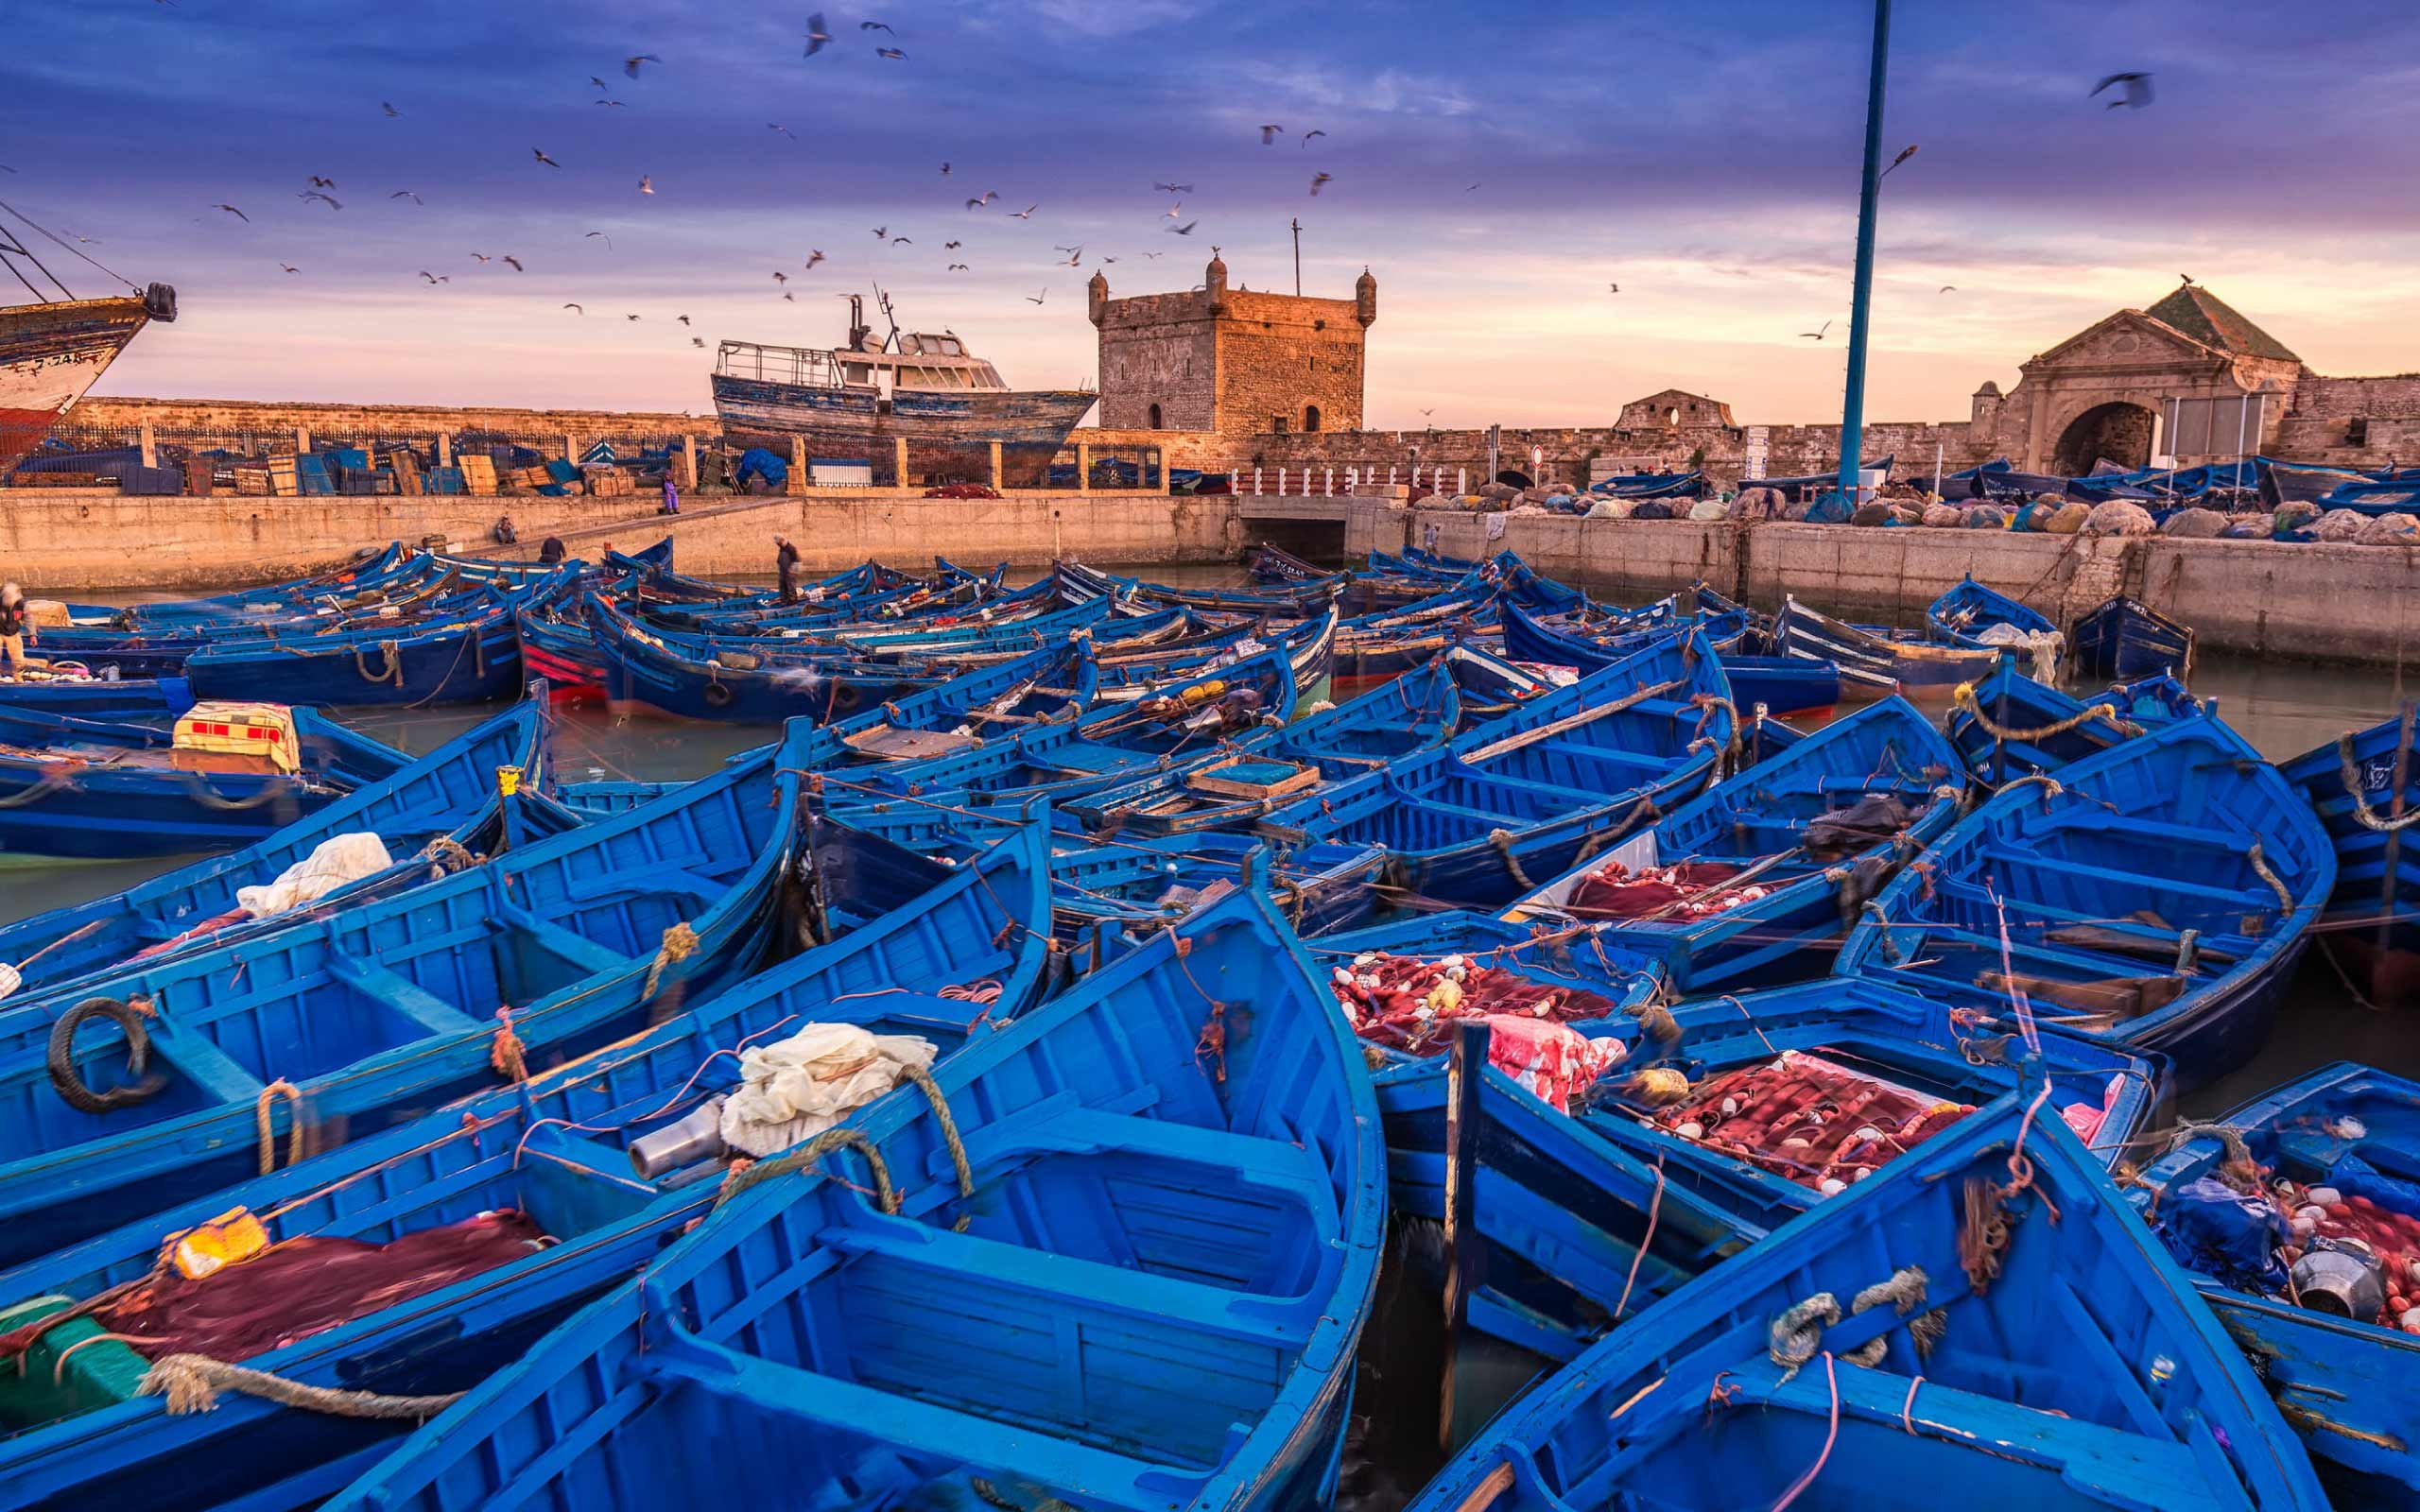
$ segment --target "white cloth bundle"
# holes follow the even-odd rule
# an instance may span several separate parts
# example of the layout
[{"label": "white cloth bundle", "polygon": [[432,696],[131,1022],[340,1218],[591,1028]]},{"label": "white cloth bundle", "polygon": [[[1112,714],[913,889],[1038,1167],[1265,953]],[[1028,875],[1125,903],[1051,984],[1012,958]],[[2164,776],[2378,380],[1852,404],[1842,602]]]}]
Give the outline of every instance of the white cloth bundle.
[{"label": "white cloth bundle", "polygon": [[741,1086],[724,1101],[719,1129],[726,1145],[753,1157],[769,1156],[817,1134],[902,1084],[907,1068],[929,1068],[938,1054],[936,1044],[915,1036],[878,1036],[854,1024],[810,1023],[787,1039],[741,1052]]},{"label": "white cloth bundle", "polygon": [[240,887],[235,894],[238,907],[255,919],[279,913],[314,900],[351,882],[380,872],[394,864],[381,838],[373,833],[356,832],[335,835],[321,842],[309,855],[288,867],[269,885]]}]

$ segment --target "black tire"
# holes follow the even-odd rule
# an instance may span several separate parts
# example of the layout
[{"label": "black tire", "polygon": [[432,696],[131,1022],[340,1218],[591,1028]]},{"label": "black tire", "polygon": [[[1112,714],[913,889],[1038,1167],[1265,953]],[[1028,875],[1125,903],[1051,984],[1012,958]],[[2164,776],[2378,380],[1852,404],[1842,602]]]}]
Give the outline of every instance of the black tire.
[{"label": "black tire", "polygon": [[733,702],[734,695],[730,687],[717,681],[709,681],[702,692],[701,697],[709,707],[719,709],[727,707]]},{"label": "black tire", "polygon": [[[95,995],[74,1005],[53,1024],[47,1043],[46,1068],[55,1090],[71,1107],[87,1113],[103,1113],[137,1104],[157,1094],[165,1084],[164,1076],[146,1074],[150,1043],[142,1014],[123,1001]],[[74,1042],[77,1032],[86,1021],[101,1016],[115,1022],[127,1036],[129,1069],[144,1078],[133,1085],[95,1093],[82,1081],[75,1064]]]}]

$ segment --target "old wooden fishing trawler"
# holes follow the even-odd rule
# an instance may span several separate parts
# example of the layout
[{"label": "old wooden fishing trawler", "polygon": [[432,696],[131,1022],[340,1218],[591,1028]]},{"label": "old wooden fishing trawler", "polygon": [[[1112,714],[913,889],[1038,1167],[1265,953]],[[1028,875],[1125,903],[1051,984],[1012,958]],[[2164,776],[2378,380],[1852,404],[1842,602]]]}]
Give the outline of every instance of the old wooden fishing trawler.
[{"label": "old wooden fishing trawler", "polygon": [[[1098,398],[1089,390],[1011,390],[990,362],[973,355],[955,333],[908,333],[891,320],[889,335],[878,337],[864,318],[862,298],[853,294],[847,345],[833,349],[794,348],[732,340],[720,341],[711,386],[718,418],[732,442],[788,453],[793,438],[804,438],[809,458],[872,462],[876,477],[895,472],[894,442],[963,453],[1001,442],[1009,481],[1039,483],[1052,457]],[[876,291],[886,319],[891,318],[889,297]]]},{"label": "old wooden fishing trawler", "polygon": [[[175,289],[161,283],[134,294],[78,300],[15,232],[0,226],[0,261],[33,296],[34,302],[0,308],[0,477],[14,470],[46,437],[63,413],[73,406],[145,325],[153,319],[174,321],[177,308]],[[0,209],[42,235],[60,240],[2,201]]]}]

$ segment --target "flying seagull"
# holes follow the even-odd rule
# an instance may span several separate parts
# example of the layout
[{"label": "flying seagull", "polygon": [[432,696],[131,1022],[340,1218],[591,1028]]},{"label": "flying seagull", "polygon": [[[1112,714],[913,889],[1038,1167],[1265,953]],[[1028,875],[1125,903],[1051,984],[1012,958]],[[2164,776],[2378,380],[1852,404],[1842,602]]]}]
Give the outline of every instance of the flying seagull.
[{"label": "flying seagull", "polygon": [[655,192],[652,185],[651,175],[643,175],[638,184],[638,192],[647,195],[653,195]]},{"label": "flying seagull", "polygon": [[805,34],[807,43],[803,56],[811,57],[832,42],[832,37],[827,28],[823,13],[819,12],[810,14],[808,29]]},{"label": "flying seagull", "polygon": [[536,162],[543,164],[559,168],[561,164],[546,154],[542,149],[533,147],[533,156]]},{"label": "flying seagull", "polygon": [[597,76],[589,76],[589,82],[602,92],[608,91],[609,87],[606,81]]},{"label": "flying seagull", "polygon": [[1184,194],[1193,192],[1194,186],[1188,183],[1162,182],[1155,181],[1152,188],[1156,191]]},{"label": "flying seagull", "polygon": [[886,238],[889,234],[887,226],[871,228],[873,234],[879,239]]},{"label": "flying seagull", "polygon": [[704,345],[702,338],[693,336],[691,340],[693,348],[702,348]]},{"label": "flying seagull", "polygon": [[1800,333],[1801,337],[1820,340],[1824,339],[1832,321],[1827,320],[1817,333]]},{"label": "flying seagull", "polygon": [[1261,124],[1258,129],[1262,136],[1262,146],[1267,146],[1272,145],[1274,136],[1283,133],[1285,129],[1282,125],[1272,124]]},{"label": "flying seagull", "polygon": [[566,302],[561,307],[572,310],[584,316],[584,307],[577,302]]},{"label": "flying seagull", "polygon": [[968,265],[960,263],[953,263],[948,265],[946,270],[954,271],[960,270],[971,270]]},{"label": "flying seagull", "polygon": [[297,198],[308,202],[314,200],[323,201],[335,210],[340,210],[342,207],[340,202],[325,193],[316,190],[300,193]]},{"label": "flying seagull", "polygon": [[1174,226],[1168,229],[1172,233],[1182,235],[1190,235],[1199,224],[1199,219],[1178,226]]},{"label": "flying seagull", "polygon": [[906,60],[908,56],[903,50],[888,47],[875,48],[876,56],[892,60]]},{"label": "flying seagull", "polygon": [[2179,274],[2182,285],[2190,286],[2196,282],[2190,275]]},{"label": "flying seagull", "polygon": [[778,269],[773,271],[771,275],[778,284],[786,284],[787,277],[786,272]]},{"label": "flying seagull", "polygon": [[2122,106],[2141,109],[2153,101],[2153,92],[2151,83],[2152,74],[2148,72],[2122,72],[2106,76],[2094,88],[2088,96],[2096,95],[2115,85],[2123,85],[2120,97],[2108,102],[2107,109],[2116,109]]},{"label": "flying seagull", "polygon": [[945,249],[958,249],[962,246],[961,242],[957,240],[952,240],[944,243]]},{"label": "flying seagull", "polygon": [[626,76],[634,79],[639,77],[641,64],[647,62],[662,63],[662,60],[657,55],[633,55],[625,59],[624,67]]},{"label": "flying seagull", "polygon": [[1180,218],[1184,201],[1179,200],[1164,212],[1164,217],[1171,220]]},{"label": "flying seagull", "polygon": [[1024,211],[1008,213],[1011,218],[1017,218],[1023,220],[1028,220],[1038,208],[1038,204],[1030,204]]},{"label": "flying seagull", "polygon": [[904,244],[912,245],[912,239],[905,236],[890,238],[891,245],[899,245]]},{"label": "flying seagull", "polygon": [[1324,129],[1313,129],[1299,139],[1299,146],[1305,148],[1311,139],[1324,136],[1328,134]]},{"label": "flying seagull", "polygon": [[777,123],[768,123],[768,129],[781,133],[794,141],[797,140],[795,133],[784,125]]},{"label": "flying seagull", "polygon": [[526,272],[524,266],[514,255],[505,255],[500,259],[517,272]]},{"label": "flying seagull", "polygon": [[1956,292],[1956,285],[1942,285],[1939,291],[1941,293]]},{"label": "flying seagull", "polygon": [[604,239],[610,251],[613,249],[613,244],[609,234],[599,230],[584,233],[584,239]]},{"label": "flying seagull", "polygon": [[386,116],[392,118],[399,117],[400,112],[389,102],[381,101],[382,109]]},{"label": "flying seagull", "polygon": [[249,216],[239,209],[231,204],[219,203],[212,207],[233,215],[249,223]]},{"label": "flying seagull", "polygon": [[438,276],[426,270],[420,270],[419,276],[423,277],[424,281],[433,285],[439,282]]},{"label": "flying seagull", "polygon": [[1618,294],[1620,290],[1618,283],[1609,283],[1609,293]]},{"label": "flying seagull", "polygon": [[626,314],[626,320],[634,322],[640,320],[641,317],[636,314]]},{"label": "flying seagull", "polygon": [[485,265],[493,260],[486,254],[472,251],[468,255],[472,256],[478,264]]},{"label": "flying seagull", "polygon": [[390,194],[390,199],[401,198],[409,198],[417,205],[424,205],[424,201],[417,193],[409,191],[398,191]]},{"label": "flying seagull", "polygon": [[300,272],[299,268],[292,265],[287,265],[281,263],[280,266],[284,272],[289,274],[296,274]]},{"label": "flying seagull", "polygon": [[625,102],[618,99],[605,98],[591,103],[597,106],[614,108],[627,108]]},{"label": "flying seagull", "polygon": [[895,36],[895,32],[890,25],[878,22],[866,21],[859,24],[861,31],[870,32],[878,30]]},{"label": "flying seagull", "polygon": [[784,301],[794,301],[794,294],[786,290],[781,296]]},{"label": "flying seagull", "polygon": [[1039,296],[1027,297],[1028,302],[1032,302],[1041,305],[1046,301],[1047,291],[1046,285]]},{"label": "flying seagull", "polygon": [[807,270],[811,270],[814,266],[826,260],[826,254],[820,249],[811,249],[809,257],[804,266]]},{"label": "flying seagull", "polygon": [[309,181],[313,187],[332,190],[337,186],[335,180],[315,174],[310,177]]},{"label": "flying seagull", "polygon": [[1322,171],[1316,173],[1309,186],[1309,194],[1314,197],[1318,195],[1323,185],[1331,181],[1334,177],[1330,174]]},{"label": "flying seagull", "polygon": [[940,164],[940,174],[945,177],[950,175],[952,171],[952,165],[949,162],[945,161]]},{"label": "flying seagull", "polygon": [[1884,177],[1916,154],[1919,149],[1918,145],[1910,145],[1899,152],[1878,177]]},{"label": "flying seagull", "polygon": [[677,322],[685,326],[691,324],[690,318],[686,314],[683,314],[676,317]]}]

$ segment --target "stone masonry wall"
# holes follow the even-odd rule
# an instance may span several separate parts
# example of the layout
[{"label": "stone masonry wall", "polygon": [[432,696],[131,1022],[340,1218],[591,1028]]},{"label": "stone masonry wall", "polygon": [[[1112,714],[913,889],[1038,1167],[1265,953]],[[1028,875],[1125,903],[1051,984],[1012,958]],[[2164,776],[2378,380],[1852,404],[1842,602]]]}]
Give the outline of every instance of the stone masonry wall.
[{"label": "stone masonry wall", "polygon": [[607,436],[698,434],[702,440],[720,432],[714,416],[567,409],[462,408],[441,406],[91,396],[79,403],[68,416],[68,425],[133,427],[148,422],[161,429],[276,432],[307,426],[317,437],[413,436],[480,431],[553,438],[568,434],[582,441]]},{"label": "stone masonry wall", "polygon": [[1362,425],[1364,334],[1352,301],[1279,296],[1239,291],[1228,294],[1226,315],[1217,325],[1219,430],[1228,434],[1357,430]]},{"label": "stone masonry wall", "polygon": [[1160,429],[1208,432],[1217,428],[1218,353],[1215,323],[1203,295],[1178,293],[1118,300],[1096,305],[1099,335],[1100,422],[1103,427],[1141,430],[1150,427],[1150,407],[1156,403],[1162,409]]}]

